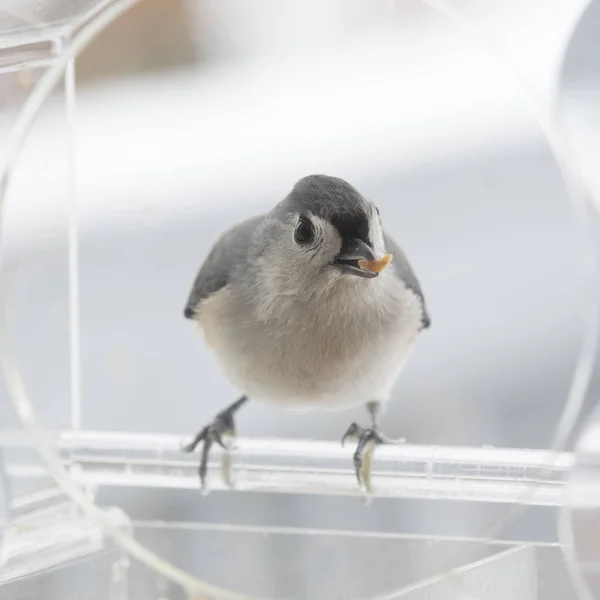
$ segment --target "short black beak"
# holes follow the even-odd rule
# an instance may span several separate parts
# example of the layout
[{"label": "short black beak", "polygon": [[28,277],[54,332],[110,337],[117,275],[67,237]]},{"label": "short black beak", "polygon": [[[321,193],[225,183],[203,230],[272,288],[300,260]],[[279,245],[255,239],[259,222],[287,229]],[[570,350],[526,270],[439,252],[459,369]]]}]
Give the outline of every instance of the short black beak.
[{"label": "short black beak", "polygon": [[343,272],[361,277],[368,278],[376,277],[379,273],[361,269],[358,265],[358,260],[367,260],[371,261],[376,259],[372,249],[367,243],[359,239],[353,238],[344,241],[343,245],[340,252],[334,262],[335,266],[339,267]]}]

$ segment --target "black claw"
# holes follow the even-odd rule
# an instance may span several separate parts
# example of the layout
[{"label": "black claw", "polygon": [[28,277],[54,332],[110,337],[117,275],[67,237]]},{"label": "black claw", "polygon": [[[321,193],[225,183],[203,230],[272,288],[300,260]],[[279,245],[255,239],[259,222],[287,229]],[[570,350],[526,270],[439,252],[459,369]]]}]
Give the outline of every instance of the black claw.
[{"label": "black claw", "polygon": [[211,438],[207,438],[203,446],[202,451],[200,464],[198,469],[201,485],[202,490],[205,490],[205,485],[207,470],[208,460],[210,449],[213,443]]},{"label": "black claw", "polygon": [[227,448],[223,441],[221,432],[215,429],[213,433],[214,439],[224,450],[227,450]]},{"label": "black claw", "polygon": [[359,487],[359,489],[363,487],[362,479],[360,474],[363,462],[362,453],[357,449],[353,456],[353,460],[355,471],[355,473]]},{"label": "black claw", "polygon": [[362,429],[357,423],[352,423],[346,432],[341,439],[341,444],[343,448],[346,441],[349,437],[354,437],[359,436]]},{"label": "black claw", "polygon": [[370,489],[370,472],[365,474],[365,480],[364,482],[361,473],[364,461],[364,455],[368,445],[371,443],[378,445],[388,442],[381,433],[375,428],[363,428],[356,423],[352,423],[342,438],[342,446],[348,437],[358,437],[358,442],[356,450],[353,456],[353,461],[356,475],[359,487],[363,488]]},{"label": "black claw", "polygon": [[200,431],[189,444],[187,444],[183,447],[183,451],[190,453],[194,451],[200,442],[206,439],[208,432],[209,427],[206,427]]},{"label": "black claw", "polygon": [[221,446],[227,452],[228,448],[222,439],[224,434],[235,436],[234,414],[248,399],[244,396],[217,415],[212,423],[202,429],[194,438],[191,442],[183,447],[183,451],[188,452],[193,452],[202,441],[203,443],[200,462],[198,471],[202,490],[205,491],[205,487],[210,450],[215,442]]}]

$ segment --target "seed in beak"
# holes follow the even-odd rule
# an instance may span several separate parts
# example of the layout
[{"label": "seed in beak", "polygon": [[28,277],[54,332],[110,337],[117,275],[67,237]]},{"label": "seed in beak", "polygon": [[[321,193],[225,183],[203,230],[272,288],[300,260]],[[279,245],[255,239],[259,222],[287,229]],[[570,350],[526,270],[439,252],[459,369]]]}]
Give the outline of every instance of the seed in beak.
[{"label": "seed in beak", "polygon": [[366,259],[362,259],[358,260],[358,265],[360,269],[370,271],[375,273],[379,273],[385,269],[392,259],[392,254],[388,254],[378,259],[370,260]]}]

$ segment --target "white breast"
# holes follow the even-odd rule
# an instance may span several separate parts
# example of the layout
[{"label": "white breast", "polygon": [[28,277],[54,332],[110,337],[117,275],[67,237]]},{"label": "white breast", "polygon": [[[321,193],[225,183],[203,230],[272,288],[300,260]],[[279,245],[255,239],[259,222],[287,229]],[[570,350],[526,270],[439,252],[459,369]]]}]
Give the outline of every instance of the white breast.
[{"label": "white breast", "polygon": [[352,407],[371,401],[386,401],[397,377],[408,357],[419,332],[422,316],[421,300],[399,280],[390,274],[368,282],[361,280],[351,282],[347,289],[334,291],[325,297],[295,303],[284,297],[280,302],[287,302],[285,309],[272,311],[283,316],[271,319],[260,319],[246,307],[243,311],[235,298],[235,290],[225,288],[203,303],[199,317],[206,339],[230,379],[245,393],[258,400],[294,408],[334,410]]}]

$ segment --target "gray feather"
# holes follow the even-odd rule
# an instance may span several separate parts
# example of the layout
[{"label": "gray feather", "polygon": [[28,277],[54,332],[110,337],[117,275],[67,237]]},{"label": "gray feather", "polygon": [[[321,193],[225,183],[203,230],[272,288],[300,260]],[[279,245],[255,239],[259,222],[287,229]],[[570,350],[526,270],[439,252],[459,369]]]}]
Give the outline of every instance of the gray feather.
[{"label": "gray feather", "polygon": [[406,256],[398,245],[388,234],[384,232],[384,241],[387,251],[393,255],[393,259],[391,265],[394,269],[395,273],[402,279],[406,286],[414,292],[421,300],[423,311],[422,327],[425,329],[429,327],[431,322],[426,306],[424,295],[419,282]]},{"label": "gray feather", "polygon": [[262,215],[247,220],[235,226],[222,235],[214,245],[198,273],[191,290],[184,311],[184,316],[189,319],[195,318],[197,308],[200,303],[227,285],[232,275],[236,269],[244,268],[249,247],[254,233],[259,224],[264,220]]}]

